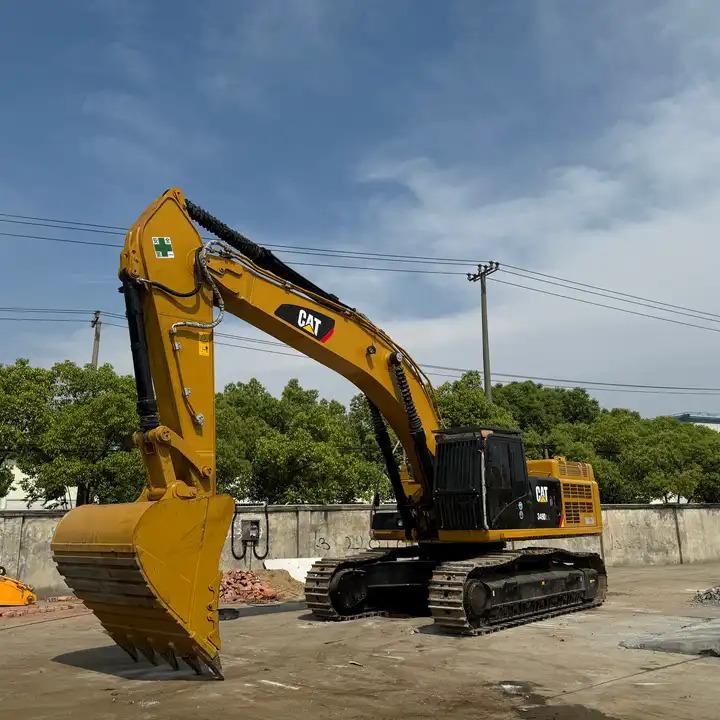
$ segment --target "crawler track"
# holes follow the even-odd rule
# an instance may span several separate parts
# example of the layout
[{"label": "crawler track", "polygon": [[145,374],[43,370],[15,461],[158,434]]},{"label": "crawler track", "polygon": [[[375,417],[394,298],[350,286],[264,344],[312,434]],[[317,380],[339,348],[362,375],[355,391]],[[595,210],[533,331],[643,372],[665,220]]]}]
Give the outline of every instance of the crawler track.
[{"label": "crawler track", "polygon": [[342,621],[377,616],[387,614],[381,609],[371,609],[350,615],[342,614],[334,607],[330,595],[330,585],[333,578],[338,571],[351,568],[358,568],[379,561],[392,558],[392,551],[386,550],[368,550],[355,556],[340,558],[324,558],[313,564],[307,575],[305,585],[305,597],[307,606],[316,617],[329,621]]},{"label": "crawler track", "polygon": [[[466,559],[438,561],[427,581],[427,614],[431,614],[437,627],[451,634],[476,635],[485,634],[550,617],[595,607],[604,601],[607,585],[604,565],[600,557],[592,553],[577,553],[551,548],[528,548],[520,550],[501,550]],[[367,604],[358,612],[342,610],[333,596],[333,581],[342,571],[360,569],[377,563],[401,560],[411,563],[418,559],[419,547],[402,549],[369,550],[357,555],[344,558],[325,558],[315,563],[307,575],[305,593],[307,606],[319,620],[342,621],[389,614],[386,607]],[[483,601],[479,606],[472,596],[479,586]]]},{"label": "crawler track", "polygon": [[[604,566],[598,555],[591,553],[574,553],[548,548],[534,548],[516,551],[502,551],[463,561],[440,563],[435,570],[429,588],[429,606],[435,625],[446,632],[464,635],[481,635],[543,619],[598,606],[604,601],[607,587]],[[568,587],[558,592],[539,593],[530,598],[494,603],[491,599],[483,613],[474,612],[468,596],[472,581],[481,583],[491,578],[495,583],[512,582],[523,572],[549,572],[552,567],[567,568],[566,572],[573,570],[596,571],[592,576],[597,585],[590,593],[586,587]]]}]

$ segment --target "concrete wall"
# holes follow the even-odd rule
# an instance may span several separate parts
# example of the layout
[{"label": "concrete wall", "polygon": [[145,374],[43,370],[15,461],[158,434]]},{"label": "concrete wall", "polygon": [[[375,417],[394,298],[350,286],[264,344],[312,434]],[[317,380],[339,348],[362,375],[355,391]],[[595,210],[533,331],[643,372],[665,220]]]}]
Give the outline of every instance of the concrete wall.
[{"label": "concrete wall", "polygon": [[17,578],[33,586],[40,597],[66,594],[70,591],[57,571],[51,556],[49,545],[57,523],[65,512],[58,511],[25,510],[23,511],[0,511],[0,563],[11,577]]},{"label": "concrete wall", "polygon": [[[607,506],[603,507],[604,533],[599,537],[571,538],[553,541],[544,540],[526,544],[551,545],[601,553],[608,565],[635,565],[693,563],[720,559],[720,505],[639,505],[635,506]],[[340,556],[369,547],[369,507],[362,505],[336,505],[332,506],[271,506],[268,510],[270,533],[268,558]],[[9,574],[33,585],[41,597],[68,593],[68,589],[56,571],[50,555],[49,543],[62,511],[0,511],[0,565],[5,566]],[[266,538],[264,514],[261,506],[242,507],[235,521],[236,536],[235,553],[241,553],[240,531],[242,519],[260,519],[261,533],[258,554],[264,553]],[[229,536],[220,558],[222,569],[262,567],[262,563],[249,550],[244,559],[236,559],[233,555]]]}]

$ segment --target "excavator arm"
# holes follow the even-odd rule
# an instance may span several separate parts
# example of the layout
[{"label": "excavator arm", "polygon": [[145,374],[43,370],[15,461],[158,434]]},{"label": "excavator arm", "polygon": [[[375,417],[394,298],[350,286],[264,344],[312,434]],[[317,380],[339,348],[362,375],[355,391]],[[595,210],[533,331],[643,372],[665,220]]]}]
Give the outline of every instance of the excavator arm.
[{"label": "excavator arm", "polygon": [[[347,378],[365,394],[371,406],[393,428],[407,455],[418,490],[409,499],[399,484],[393,484],[399,506],[414,511],[429,506],[432,490],[432,460],[435,448],[434,431],[441,425],[428,381],[416,363],[390,337],[361,314],[311,283],[271,254],[185,199],[179,189],[171,189],[148,208],[129,232],[121,258],[120,271],[129,319],[134,366],[139,395],[138,408],[146,443],[164,432],[174,450],[174,477],[156,463],[156,452],[144,453],[149,479],[148,499],[159,499],[172,487],[174,493],[214,493],[214,360],[213,331],[229,312]],[[222,239],[204,245],[193,219]]]},{"label": "excavator arm", "polygon": [[[180,657],[198,672],[204,665],[221,678],[218,623],[219,557],[235,505],[230,498],[216,493],[214,352],[213,333],[226,313],[233,314],[347,378],[366,395],[407,538],[433,536],[432,467],[439,419],[428,381],[416,363],[389,336],[362,315],[282,263],[279,259],[184,198],[181,191],[173,187],[148,207],[129,230],[121,256],[120,275],[127,313],[141,427],[135,438],[146,468],[147,485],[136,502],[112,506],[86,505],[69,512],[59,524],[51,547],[59,569],[79,596],[93,610],[115,642],[137,660],[139,651],[154,663],[159,655],[176,668]],[[412,470],[412,482],[403,482],[394,460],[385,421],[392,427],[403,447]],[[204,244],[194,221],[219,238]]]}]

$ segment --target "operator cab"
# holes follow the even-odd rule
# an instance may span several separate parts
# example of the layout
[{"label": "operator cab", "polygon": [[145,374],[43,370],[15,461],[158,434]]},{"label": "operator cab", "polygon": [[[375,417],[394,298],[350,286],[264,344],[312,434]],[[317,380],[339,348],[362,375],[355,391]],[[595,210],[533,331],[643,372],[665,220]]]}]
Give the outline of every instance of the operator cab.
[{"label": "operator cab", "polygon": [[[561,480],[546,473],[529,475],[521,434],[516,431],[484,426],[468,426],[437,431],[433,494],[438,531],[516,530],[542,528],[561,528],[563,519]],[[402,530],[403,524],[398,511],[374,510],[371,529],[378,532]]]},{"label": "operator cab", "polygon": [[560,479],[545,477],[533,477],[528,475],[522,438],[519,432],[489,427],[473,427],[450,428],[437,433],[434,494],[438,515],[438,528],[444,530],[482,530],[560,527],[562,512]]}]

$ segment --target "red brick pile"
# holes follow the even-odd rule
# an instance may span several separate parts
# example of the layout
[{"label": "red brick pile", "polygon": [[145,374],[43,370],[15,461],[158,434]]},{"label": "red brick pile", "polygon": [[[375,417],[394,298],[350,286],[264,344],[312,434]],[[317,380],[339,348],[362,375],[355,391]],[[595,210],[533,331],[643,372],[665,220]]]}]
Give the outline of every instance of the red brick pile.
[{"label": "red brick pile", "polygon": [[276,600],[278,596],[277,592],[263,582],[251,571],[236,569],[224,573],[221,581],[220,592],[220,601],[226,603],[261,603]]},{"label": "red brick pile", "polygon": [[0,606],[0,618],[6,618],[21,617],[74,609],[80,606],[80,602],[75,596],[69,595],[63,596],[51,597],[46,600],[26,606]]}]

